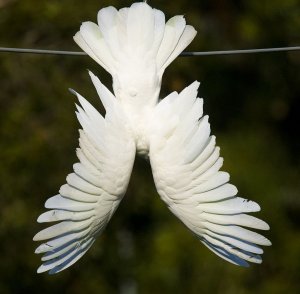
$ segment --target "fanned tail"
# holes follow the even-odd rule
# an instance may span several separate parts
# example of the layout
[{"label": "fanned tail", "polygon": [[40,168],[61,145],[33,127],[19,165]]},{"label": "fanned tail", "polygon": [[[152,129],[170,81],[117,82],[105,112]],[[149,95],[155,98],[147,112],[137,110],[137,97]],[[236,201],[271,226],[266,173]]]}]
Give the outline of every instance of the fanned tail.
[{"label": "fanned tail", "polygon": [[98,14],[98,25],[91,22],[84,22],[79,31],[74,37],[75,42],[91,57],[114,77],[118,73],[128,69],[129,64],[136,69],[140,70],[147,67],[152,64],[156,64],[156,71],[160,78],[166,68],[190,43],[196,35],[195,29],[191,26],[187,25],[183,16],[175,16],[165,23],[165,16],[163,12],[152,8],[145,2],[131,4],[133,5],[129,8],[123,8],[119,10],[113,7],[107,7],[100,10]]}]

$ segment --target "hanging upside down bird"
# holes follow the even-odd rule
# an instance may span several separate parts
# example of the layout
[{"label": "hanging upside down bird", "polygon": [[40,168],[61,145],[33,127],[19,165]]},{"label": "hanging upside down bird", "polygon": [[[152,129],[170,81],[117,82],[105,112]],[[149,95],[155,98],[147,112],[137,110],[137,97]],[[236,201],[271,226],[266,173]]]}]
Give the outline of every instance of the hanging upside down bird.
[{"label": "hanging upside down bird", "polygon": [[245,228],[269,230],[268,224],[261,220],[245,213],[260,211],[260,206],[256,203],[237,196],[237,187],[229,183],[229,174],[220,170],[223,162],[215,136],[211,135],[208,116],[203,115],[203,100],[197,97],[199,83],[196,81],[179,93],[174,92],[159,101],[162,76],[166,68],[190,43],[196,35],[195,29],[187,24],[183,16],[176,16],[165,22],[164,12],[152,8],[145,2],[131,4],[130,8],[117,9],[109,7],[100,10],[98,14],[98,24],[84,21],[74,38],[75,42],[91,57],[107,71],[111,74],[113,81],[113,94],[108,90],[93,73],[88,72],[106,111],[104,118],[84,97],[72,90],[80,102],[76,113],[81,126],[77,155],[79,160],[73,167],[74,172],[67,176],[65,185],[60,188],[59,194],[48,199],[44,205],[49,210],[39,216],[38,222],[59,222],[35,234],[34,240],[45,242],[36,249],[36,253],[43,253],[42,264],[38,269],[39,273],[47,271],[52,274],[62,271],[73,264],[85,254],[105,228],[126,192],[136,153],[149,160],[158,194],[168,207],[199,239],[207,247],[220,257],[236,265],[248,266],[248,262],[261,263],[262,246],[272,245],[264,236]]}]

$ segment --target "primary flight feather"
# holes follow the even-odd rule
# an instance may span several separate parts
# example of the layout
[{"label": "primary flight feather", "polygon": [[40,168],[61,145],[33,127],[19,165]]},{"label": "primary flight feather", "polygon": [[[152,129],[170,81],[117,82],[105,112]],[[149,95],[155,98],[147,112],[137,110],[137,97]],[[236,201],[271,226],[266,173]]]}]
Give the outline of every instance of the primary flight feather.
[{"label": "primary flight feather", "polygon": [[68,175],[66,179],[67,183],[60,188],[59,194],[48,199],[44,205],[49,210],[38,217],[38,222],[58,222],[35,235],[34,240],[45,242],[36,249],[36,253],[43,253],[42,264],[38,269],[38,273],[48,271],[52,274],[63,270],[71,265],[84,255],[104,229],[117,208],[127,189],[136,153],[150,160],[156,188],[161,198],[172,212],[197,236],[202,243],[223,259],[240,266],[248,266],[248,262],[261,263],[262,246],[267,246],[271,244],[265,237],[248,229],[268,230],[269,226],[265,222],[246,213],[259,211],[261,207],[256,203],[236,196],[237,190],[235,186],[229,183],[229,174],[220,170],[223,163],[215,137],[211,135],[208,117],[203,115],[203,100],[197,97],[199,84],[195,82],[179,93],[175,92],[163,99],[159,100],[162,75],[167,66],[187,47],[196,35],[195,29],[187,24],[183,16],[175,16],[166,22],[164,13],[150,7],[146,2],[132,4],[130,8],[117,9],[109,7],[100,10],[98,14],[98,24],[87,22],[83,23],[74,39],[83,50],[113,76],[113,95],[93,73],[89,72],[91,79],[104,106],[106,113],[104,118],[84,97],[72,90],[80,102],[76,112],[81,128],[77,154],[79,162],[73,165],[74,172]]}]

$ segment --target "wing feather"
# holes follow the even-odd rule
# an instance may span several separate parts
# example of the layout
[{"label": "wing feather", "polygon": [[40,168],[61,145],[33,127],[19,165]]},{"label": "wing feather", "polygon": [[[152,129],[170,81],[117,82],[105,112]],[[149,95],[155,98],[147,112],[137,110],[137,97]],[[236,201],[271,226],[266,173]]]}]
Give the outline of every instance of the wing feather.
[{"label": "wing feather", "polygon": [[58,209],[54,209],[56,210],[51,210],[44,213],[39,216],[37,221],[40,223],[51,222],[67,220],[78,221],[85,220],[91,218],[93,215],[93,211],[83,211],[76,213],[75,212]]},{"label": "wing feather", "polygon": [[118,105],[117,101],[91,72],[90,74],[99,95],[105,101],[106,111],[105,120],[95,108],[80,95],[74,91],[71,91],[78,96],[81,107],[77,107],[78,111],[77,115],[83,129],[80,132],[79,147],[77,151],[79,162],[73,165],[74,172],[67,176],[67,183],[61,186],[59,194],[48,199],[44,206],[50,210],[39,216],[38,223],[59,222],[35,234],[34,240],[45,242],[36,249],[36,253],[43,253],[42,264],[38,269],[38,273],[48,271],[52,275],[70,266],[86,253],[97,237],[104,229],[122,199],[127,188],[135,156],[135,144],[125,123],[124,115]]},{"label": "wing feather", "polygon": [[157,190],[163,200],[174,214],[191,230],[196,234],[202,243],[220,257],[234,264],[242,266],[248,266],[248,262],[259,263],[263,262],[260,256],[264,251],[258,246],[267,246],[271,245],[270,241],[263,236],[246,228],[268,230],[269,226],[265,222],[246,213],[259,211],[261,207],[256,203],[236,196],[238,191],[235,186],[229,183],[229,174],[220,170],[223,164],[223,160],[220,156],[220,148],[216,146],[216,138],[210,134],[210,126],[207,115],[203,117],[203,100],[196,97],[199,82],[195,82],[179,94],[175,92],[164,99],[158,104],[153,115],[153,126],[149,131],[150,151],[149,155]]}]

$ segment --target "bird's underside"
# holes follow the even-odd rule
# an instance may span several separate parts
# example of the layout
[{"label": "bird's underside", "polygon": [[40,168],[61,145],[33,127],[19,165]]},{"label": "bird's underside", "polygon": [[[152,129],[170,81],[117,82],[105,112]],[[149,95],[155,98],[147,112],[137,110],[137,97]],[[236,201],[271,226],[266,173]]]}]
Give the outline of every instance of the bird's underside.
[{"label": "bird's underside", "polygon": [[[84,23],[75,37],[76,42],[96,61],[113,75],[114,95],[107,89],[96,76],[90,73],[91,79],[104,106],[106,113],[104,117],[84,98],[74,91],[78,98],[81,106],[77,106],[77,116],[81,126],[77,155],[79,160],[73,167],[73,172],[67,176],[67,183],[60,188],[59,194],[46,200],[45,208],[50,209],[38,218],[38,222],[59,222],[38,233],[33,240],[45,242],[36,249],[36,253],[43,253],[42,263],[37,272],[57,273],[70,266],[86,253],[98,235],[102,233],[126,192],[132,169],[136,152],[149,156],[156,188],[161,198],[172,212],[197,236],[202,243],[223,259],[240,266],[248,266],[248,262],[261,263],[262,246],[267,246],[271,244],[266,238],[250,229],[268,230],[269,226],[264,221],[247,214],[261,210],[257,203],[236,196],[237,188],[229,183],[229,174],[220,170],[223,163],[215,137],[210,134],[210,127],[207,116],[203,116],[203,100],[197,97],[199,83],[195,82],[179,93],[174,92],[158,102],[161,78],[165,69],[188,45],[195,36],[195,30],[185,24],[183,17],[177,16],[165,23],[164,14],[145,3],[135,3],[129,8],[124,8],[118,11],[111,7],[100,10],[98,17],[99,26],[92,23]],[[125,78],[123,74],[129,59],[134,65],[135,72],[129,69]],[[147,72],[141,78],[136,75],[147,68]],[[120,55],[118,51],[123,45],[125,55]]]}]

